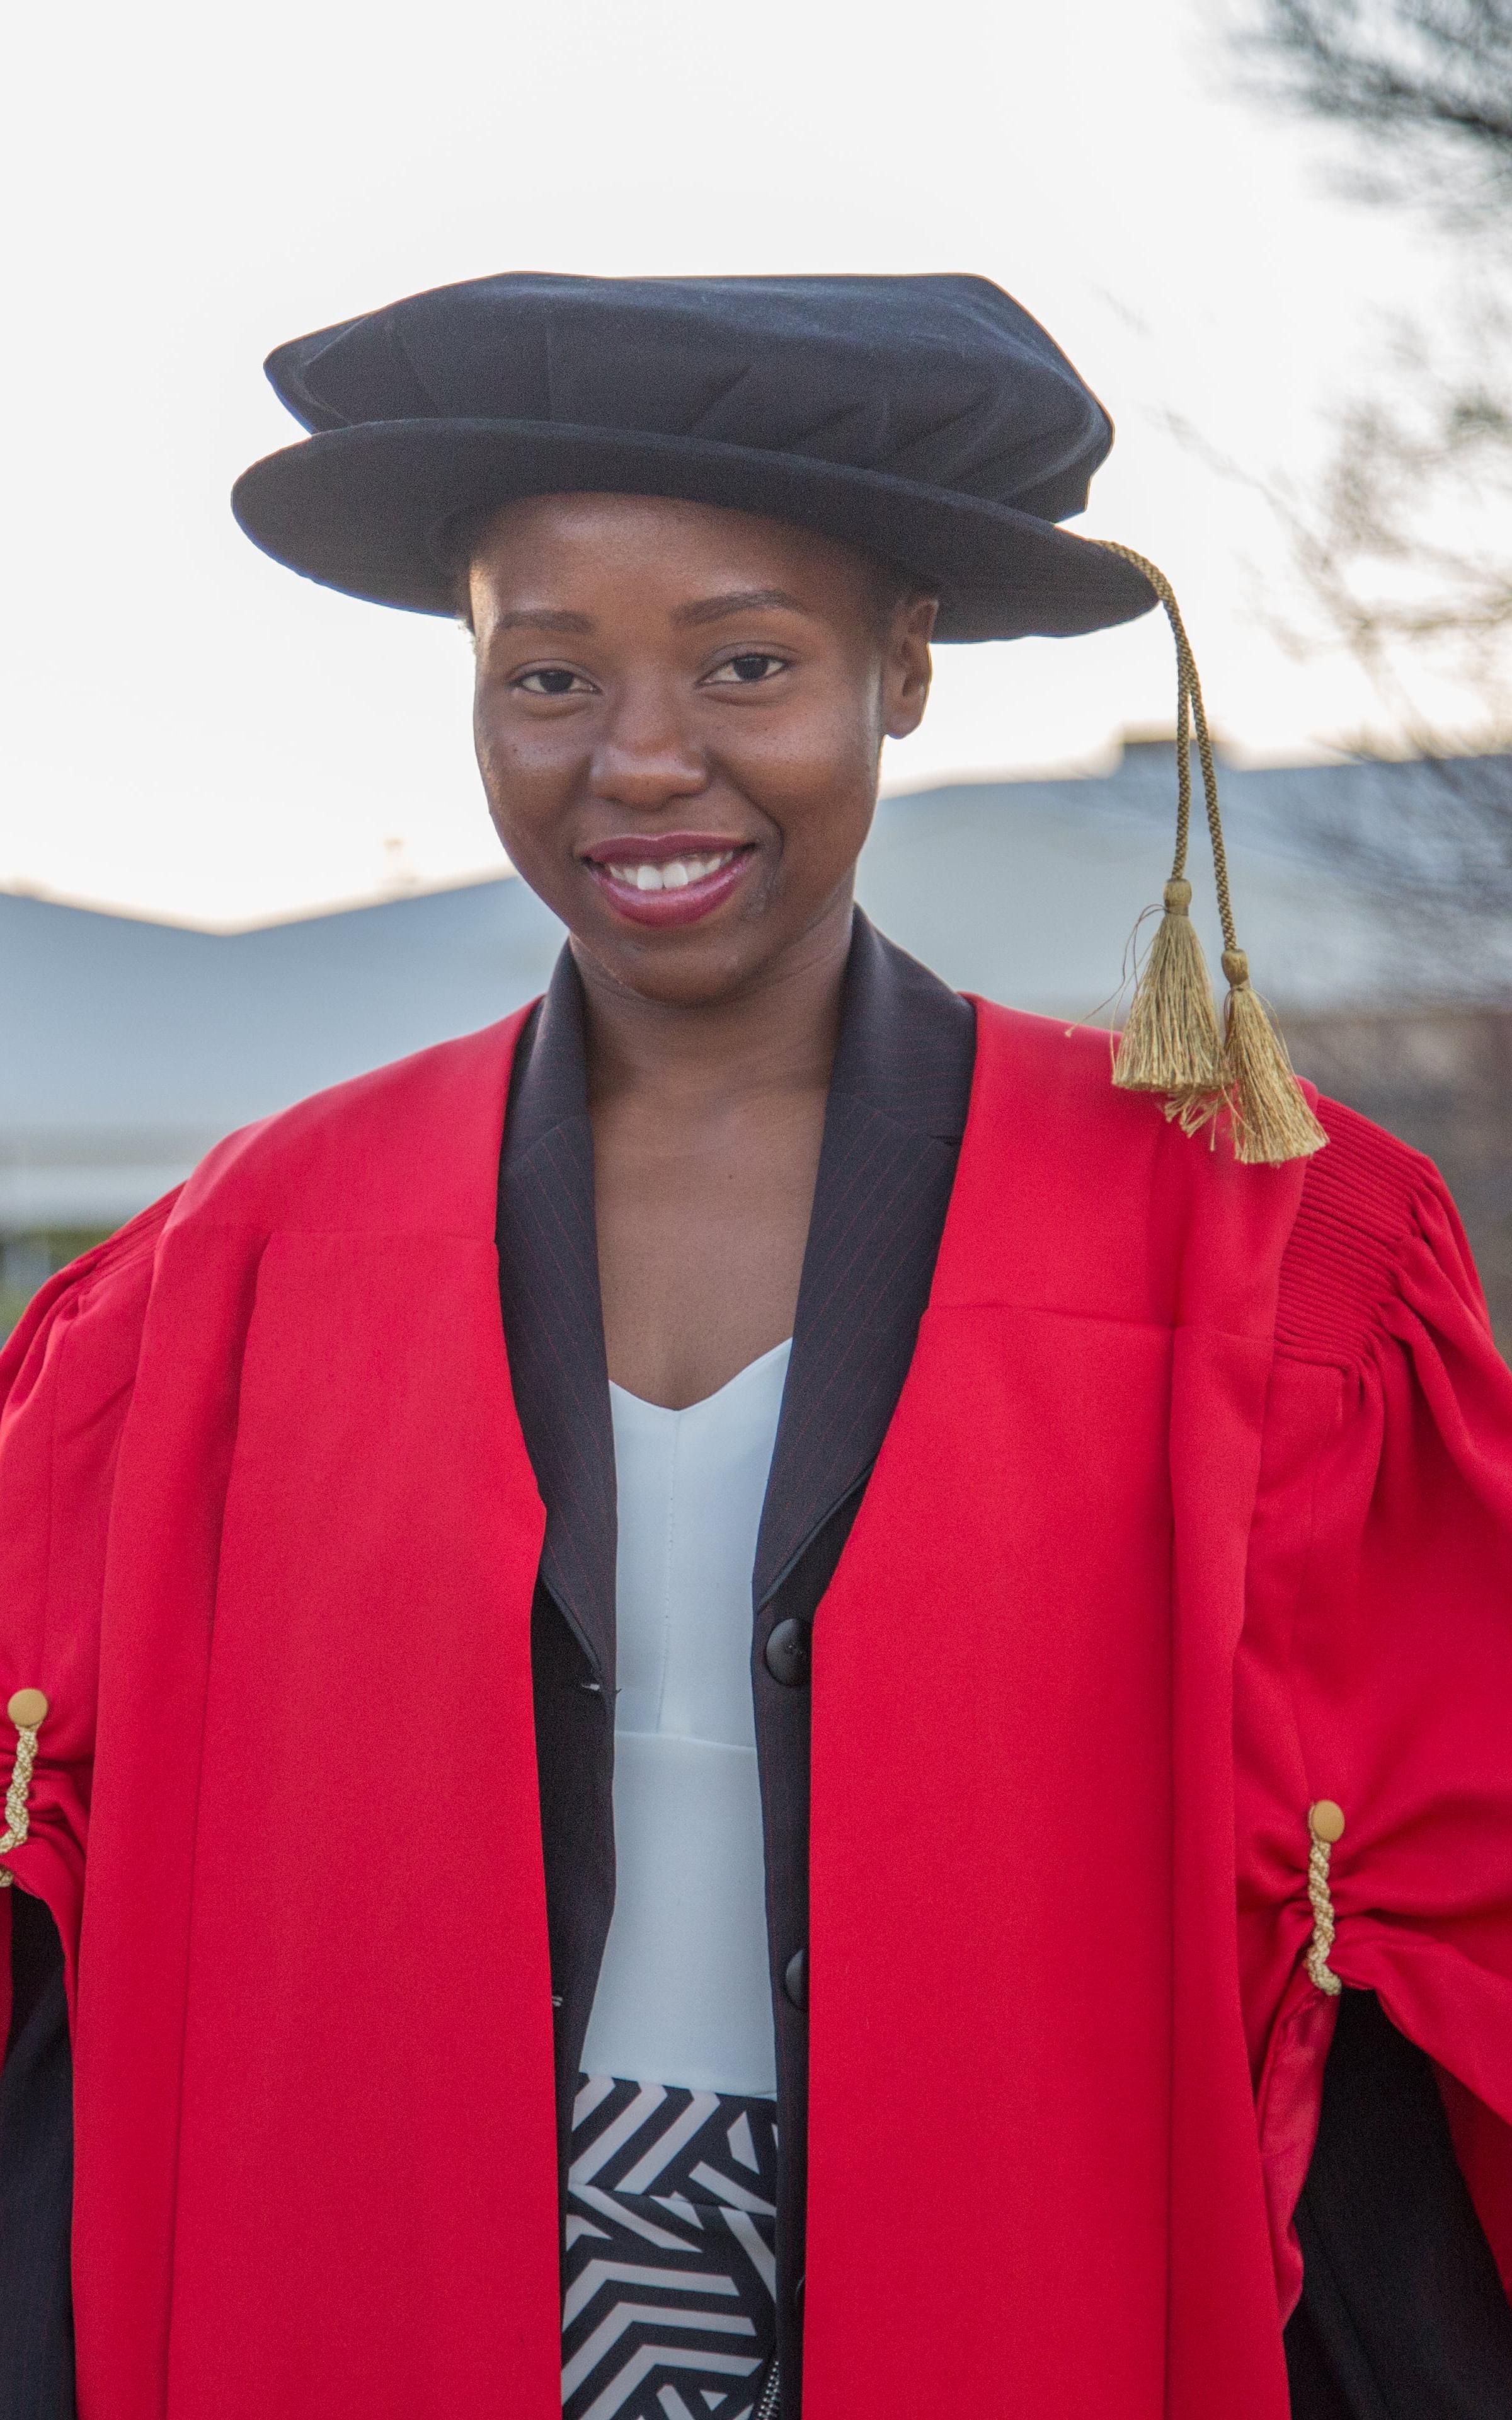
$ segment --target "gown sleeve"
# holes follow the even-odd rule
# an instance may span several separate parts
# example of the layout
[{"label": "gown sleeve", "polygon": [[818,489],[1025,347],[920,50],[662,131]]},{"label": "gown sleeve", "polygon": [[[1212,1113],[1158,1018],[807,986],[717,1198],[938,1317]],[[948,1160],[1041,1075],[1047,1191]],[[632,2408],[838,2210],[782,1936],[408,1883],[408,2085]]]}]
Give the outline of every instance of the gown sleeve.
[{"label": "gown sleeve", "polygon": [[[25,1797],[26,1837],[0,1858],[0,2402],[20,2420],[56,2420],[73,2410],[69,2229],[72,2180],[71,2061],[69,2017],[82,1902],[109,1509],[117,1450],[130,1403],[154,1249],[171,1202],[162,1202],[58,1276],[32,1302],[0,1358],[0,1709],[18,1689],[42,1689],[49,1702]],[[15,1775],[18,1734],[0,1714],[0,1791]]]},{"label": "gown sleeve", "polygon": [[[55,1278],[34,1300],[0,1357],[0,1711],[20,1691],[42,1691],[49,1708],[37,1731],[35,1764],[26,1788],[26,1837],[0,1858],[8,1881],[46,1902],[64,1944],[71,1997],[82,1900],[100,1656],[100,1627],[114,1473],[133,1383],[155,1248],[172,1202],[171,1196]],[[0,1788],[14,1779],[20,1740],[13,1723],[0,1712]],[[11,1888],[0,1888],[0,1950],[8,1947]],[[8,1978],[9,1957],[0,1956],[0,1975]],[[8,2019],[8,1979],[0,2011]]]},{"label": "gown sleeve", "polygon": [[[1341,2000],[1307,1968],[1332,1902],[1326,1973],[1349,1991],[1374,1994],[1390,2026],[1431,2060],[1463,2176],[1505,2284],[1512,2289],[1512,1374],[1497,1351],[1467,1243],[1444,1187],[1430,1164],[1349,1111],[1322,1104],[1331,1144],[1312,1166],[1285,1265],[1235,1699],[1242,1977],[1284,2314],[1296,2303],[1303,2269],[1292,2222],[1317,2136],[1324,2067]],[[1309,1892],[1309,1807],[1328,1799],[1343,1811],[1344,1833],[1328,1854],[1321,1905]]]}]

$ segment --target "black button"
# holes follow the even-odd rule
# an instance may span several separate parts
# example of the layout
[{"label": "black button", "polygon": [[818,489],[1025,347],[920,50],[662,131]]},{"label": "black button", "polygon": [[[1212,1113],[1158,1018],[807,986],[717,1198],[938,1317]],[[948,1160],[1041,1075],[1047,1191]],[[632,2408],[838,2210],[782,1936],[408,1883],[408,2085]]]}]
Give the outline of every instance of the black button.
[{"label": "black button", "polygon": [[768,1637],[764,1650],[764,1661],[773,1678],[784,1686],[797,1687],[809,1684],[810,1673],[811,1624],[791,1616],[776,1624]]},{"label": "black button", "polygon": [[807,1948],[797,1949],[786,1963],[783,1976],[783,1985],[785,1995],[793,2006],[799,2010],[806,2010],[808,2006],[808,1979]]}]

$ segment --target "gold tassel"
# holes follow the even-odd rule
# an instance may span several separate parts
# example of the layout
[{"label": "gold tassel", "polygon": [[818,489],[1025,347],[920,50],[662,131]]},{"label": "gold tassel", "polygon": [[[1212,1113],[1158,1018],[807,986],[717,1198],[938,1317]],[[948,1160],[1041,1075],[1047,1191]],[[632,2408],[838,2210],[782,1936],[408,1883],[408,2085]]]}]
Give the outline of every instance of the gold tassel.
[{"label": "gold tassel", "polygon": [[1230,985],[1225,1010],[1226,1095],[1231,1108],[1235,1154],[1242,1162],[1277,1164],[1312,1155],[1328,1140],[1296,1078],[1284,1040],[1265,1003],[1250,984],[1247,955],[1240,949],[1225,949],[1222,964]]},{"label": "gold tassel", "polygon": [[1159,1092],[1178,1105],[1216,1094],[1222,1083],[1222,1043],[1206,960],[1189,912],[1193,892],[1185,873],[1190,827],[1191,791],[1189,700],[1181,644],[1178,645],[1177,760],[1178,786],[1177,839],[1171,875],[1164,889],[1162,919],[1139,973],[1114,1063],[1114,1084],[1125,1089]]},{"label": "gold tassel", "polygon": [[[1214,759],[1197,671],[1174,593],[1160,569],[1128,547],[1103,542],[1145,577],[1165,610],[1175,643],[1178,669],[1176,752],[1178,779],[1177,845],[1161,923],[1140,975],[1113,1070],[1116,1085],[1165,1093],[1167,1112],[1189,1135],[1209,1125],[1226,1109],[1236,1156],[1242,1162],[1275,1164],[1309,1156],[1328,1140],[1297,1081],[1284,1042],[1264,1003],[1251,986],[1247,957],[1239,945],[1231,905]],[[1192,892],[1185,876],[1191,805],[1190,752],[1194,736],[1200,764],[1228,989],[1220,1038],[1205,961],[1188,913]]]},{"label": "gold tassel", "polygon": [[1199,939],[1189,914],[1193,888],[1183,875],[1173,875],[1165,886],[1163,916],[1140,973],[1115,1061],[1114,1082],[1123,1088],[1179,1096],[1216,1092],[1222,1082],[1222,1043],[1207,965]]}]

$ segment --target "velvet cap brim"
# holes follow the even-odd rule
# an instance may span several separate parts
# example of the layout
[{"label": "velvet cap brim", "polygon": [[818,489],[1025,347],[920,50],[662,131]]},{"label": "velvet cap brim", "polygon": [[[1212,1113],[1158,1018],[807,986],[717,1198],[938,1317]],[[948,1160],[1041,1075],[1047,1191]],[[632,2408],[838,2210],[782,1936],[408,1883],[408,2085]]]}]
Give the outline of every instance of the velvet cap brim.
[{"label": "velvet cap brim", "polygon": [[316,434],[255,464],[238,480],[231,501],[240,527],[269,555],[314,581],[373,602],[439,615],[455,612],[455,580],[447,560],[446,530],[458,516],[526,496],[567,492],[611,492],[675,498],[785,520],[872,552],[912,572],[940,594],[937,638],[955,641],[1074,635],[1130,620],[1150,610],[1155,597],[1139,573],[1102,548],[1030,513],[873,471],[680,436],[500,420],[427,419],[372,423]]}]

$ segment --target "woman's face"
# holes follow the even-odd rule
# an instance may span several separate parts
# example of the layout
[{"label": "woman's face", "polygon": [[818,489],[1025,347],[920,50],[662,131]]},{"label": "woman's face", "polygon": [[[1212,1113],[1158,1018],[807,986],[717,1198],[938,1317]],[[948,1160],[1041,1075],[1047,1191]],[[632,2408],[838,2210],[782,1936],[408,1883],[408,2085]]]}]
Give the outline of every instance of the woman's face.
[{"label": "woman's face", "polygon": [[645,998],[689,1005],[727,998],[777,973],[795,951],[848,921],[854,867],[872,818],[882,740],[915,729],[927,701],[932,599],[886,600],[869,559],[789,525],[726,509],[656,499],[582,494],[525,500],[503,508],[486,527],[471,557],[470,583],[476,644],[475,744],[493,821],[512,863],[609,977]]}]

